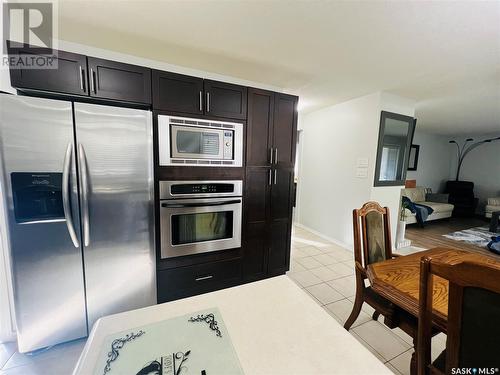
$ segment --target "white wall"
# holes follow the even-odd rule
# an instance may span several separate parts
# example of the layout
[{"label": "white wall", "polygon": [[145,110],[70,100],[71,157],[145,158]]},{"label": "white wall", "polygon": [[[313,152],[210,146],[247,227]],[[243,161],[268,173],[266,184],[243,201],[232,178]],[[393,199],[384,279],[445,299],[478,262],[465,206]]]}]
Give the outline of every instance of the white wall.
[{"label": "white wall", "polygon": [[[352,210],[367,201],[370,196],[373,182],[376,146],[378,133],[377,118],[380,94],[376,93],[326,108],[301,116],[300,126],[303,130],[298,198],[298,222],[342,243],[352,245]],[[369,158],[368,177],[363,179],[356,177],[356,162],[358,158]]]},{"label": "white wall", "polygon": [[431,187],[433,192],[442,192],[449,177],[452,155],[451,151],[455,152],[455,148],[448,143],[451,138],[447,136],[433,134],[424,132],[419,130],[417,121],[417,128],[413,143],[420,146],[417,171],[407,171],[407,179],[415,179],[418,186]]},{"label": "white wall", "polygon": [[[487,198],[500,196],[500,141],[485,144],[480,146],[469,153],[464,160],[460,174],[460,180],[465,181],[472,181],[475,185],[474,190],[475,196],[479,198],[478,213],[483,214]],[[500,136],[500,128],[498,133],[482,135],[474,135],[457,138],[450,137],[449,139],[454,139],[461,145],[466,138],[472,138],[477,141]],[[455,180],[457,164],[456,148],[451,148],[451,166],[449,176],[450,180]]]},{"label": "white wall", "polygon": [[[414,116],[414,101],[385,93],[375,93],[303,115],[299,116],[299,126],[303,131],[300,160],[300,172],[298,186],[298,206],[297,219],[299,223],[351,248],[353,242],[352,225],[352,210],[371,200],[375,200],[384,206],[388,206],[391,212],[393,241],[396,234],[397,216],[399,206],[401,187],[373,187],[375,162],[377,149],[380,118],[380,111],[384,110]],[[359,159],[368,159],[367,177],[362,178],[356,177],[356,168]]]}]

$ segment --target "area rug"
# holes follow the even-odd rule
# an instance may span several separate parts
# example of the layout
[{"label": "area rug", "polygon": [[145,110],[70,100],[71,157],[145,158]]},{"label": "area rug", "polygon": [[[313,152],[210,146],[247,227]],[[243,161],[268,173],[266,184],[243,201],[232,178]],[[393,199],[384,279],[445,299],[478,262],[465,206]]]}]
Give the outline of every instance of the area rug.
[{"label": "area rug", "polygon": [[445,237],[453,240],[466,242],[466,243],[480,247],[486,247],[489,242],[491,241],[491,237],[500,235],[500,233],[496,233],[490,232],[488,227],[475,227],[469,229],[458,231],[443,235]]}]

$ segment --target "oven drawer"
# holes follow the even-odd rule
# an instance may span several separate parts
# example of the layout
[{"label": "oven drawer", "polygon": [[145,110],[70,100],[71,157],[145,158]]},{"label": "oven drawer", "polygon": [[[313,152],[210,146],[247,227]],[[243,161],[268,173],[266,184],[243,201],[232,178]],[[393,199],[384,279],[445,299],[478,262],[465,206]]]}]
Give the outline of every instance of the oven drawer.
[{"label": "oven drawer", "polygon": [[158,303],[162,303],[168,301],[211,291],[234,285],[241,282],[242,274],[242,262],[240,258],[221,261],[206,263],[166,270],[157,270],[158,297]]}]

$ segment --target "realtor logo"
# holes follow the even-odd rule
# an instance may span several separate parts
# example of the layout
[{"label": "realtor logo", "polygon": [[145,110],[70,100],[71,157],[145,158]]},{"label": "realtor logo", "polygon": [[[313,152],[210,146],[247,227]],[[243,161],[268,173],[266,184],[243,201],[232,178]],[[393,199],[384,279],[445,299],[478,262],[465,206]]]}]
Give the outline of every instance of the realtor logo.
[{"label": "realtor logo", "polygon": [[3,4],[3,49],[4,57],[2,65],[11,68],[33,69],[40,68],[46,69],[55,68],[54,43],[55,20],[54,11],[55,5],[51,2],[7,2]]}]

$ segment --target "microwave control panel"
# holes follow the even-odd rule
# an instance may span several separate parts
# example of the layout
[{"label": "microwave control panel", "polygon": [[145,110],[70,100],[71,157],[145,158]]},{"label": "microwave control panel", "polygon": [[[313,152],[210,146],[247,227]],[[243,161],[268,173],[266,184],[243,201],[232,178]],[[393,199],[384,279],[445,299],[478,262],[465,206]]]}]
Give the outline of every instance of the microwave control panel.
[{"label": "microwave control panel", "polygon": [[224,130],[224,134],[223,141],[224,141],[223,146],[223,150],[224,150],[223,154],[223,158],[224,160],[233,159],[233,131],[230,131]]}]

